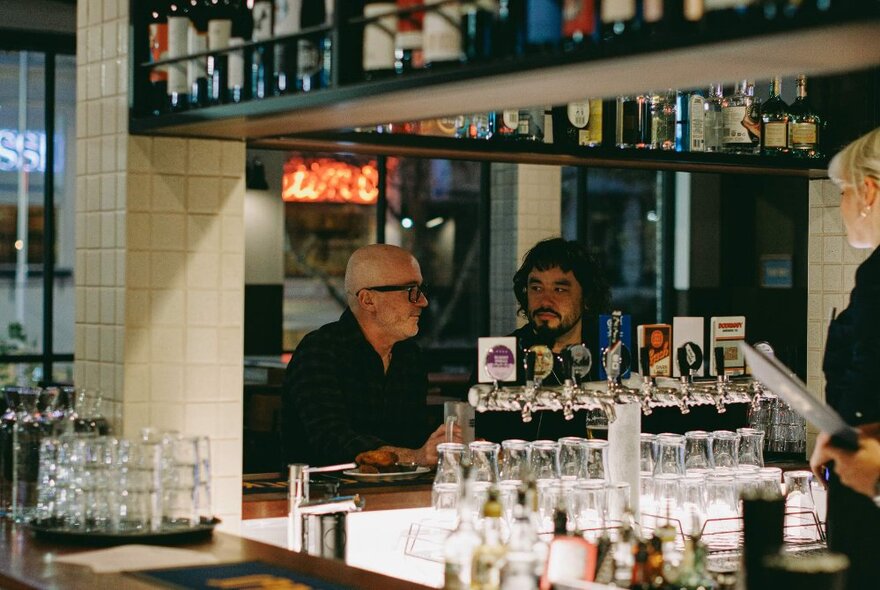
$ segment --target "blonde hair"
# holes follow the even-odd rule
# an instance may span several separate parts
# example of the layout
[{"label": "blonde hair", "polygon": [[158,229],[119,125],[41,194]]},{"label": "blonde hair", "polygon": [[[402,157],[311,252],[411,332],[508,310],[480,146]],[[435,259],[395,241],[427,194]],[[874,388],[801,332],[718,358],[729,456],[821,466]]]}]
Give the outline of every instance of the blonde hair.
[{"label": "blonde hair", "polygon": [[855,140],[834,156],[829,165],[829,178],[840,187],[847,185],[860,187],[865,177],[871,177],[880,181],[880,127]]}]

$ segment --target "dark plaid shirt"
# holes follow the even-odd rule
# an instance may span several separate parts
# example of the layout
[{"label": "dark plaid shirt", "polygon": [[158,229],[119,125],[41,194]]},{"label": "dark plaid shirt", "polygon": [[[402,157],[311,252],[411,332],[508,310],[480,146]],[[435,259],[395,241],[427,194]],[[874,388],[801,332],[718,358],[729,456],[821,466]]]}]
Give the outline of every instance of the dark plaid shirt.
[{"label": "dark plaid shirt", "polygon": [[287,368],[284,384],[283,399],[284,420],[282,427],[287,462],[304,462],[314,466],[350,461],[360,452],[388,445],[411,448],[421,448],[429,434],[426,421],[427,378],[419,346],[412,340],[400,341],[392,348],[392,358],[386,375],[381,358],[366,339],[351,311],[347,308],[338,321],[325,325],[305,336],[295,351]]}]

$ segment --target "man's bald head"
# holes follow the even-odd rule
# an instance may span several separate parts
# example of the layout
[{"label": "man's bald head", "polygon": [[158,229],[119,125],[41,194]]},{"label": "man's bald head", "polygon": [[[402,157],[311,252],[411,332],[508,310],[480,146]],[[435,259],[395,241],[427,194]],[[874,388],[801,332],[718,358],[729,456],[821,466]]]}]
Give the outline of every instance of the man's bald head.
[{"label": "man's bald head", "polygon": [[364,288],[383,285],[405,284],[411,281],[414,269],[418,272],[419,266],[416,260],[408,251],[396,246],[385,244],[371,244],[358,249],[350,257],[347,266],[345,276],[345,286],[350,306],[354,303],[357,292]]}]

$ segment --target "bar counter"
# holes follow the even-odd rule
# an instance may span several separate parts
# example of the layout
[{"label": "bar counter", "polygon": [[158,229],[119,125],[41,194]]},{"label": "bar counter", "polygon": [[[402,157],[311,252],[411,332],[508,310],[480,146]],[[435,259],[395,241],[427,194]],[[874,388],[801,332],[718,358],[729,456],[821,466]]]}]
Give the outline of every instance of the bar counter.
[{"label": "bar counter", "polygon": [[[12,590],[27,589],[47,590],[60,588],[75,590],[129,589],[136,590],[164,587],[127,574],[96,574],[86,567],[56,562],[57,556],[94,549],[90,547],[55,544],[36,539],[25,527],[14,525],[4,520],[0,525],[0,588]],[[302,574],[351,588],[364,589],[382,588],[387,590],[424,589],[429,587],[347,566],[343,563],[291,552],[281,548],[236,536],[215,532],[210,540],[178,547],[213,554],[222,563],[258,561],[286,568]]]}]

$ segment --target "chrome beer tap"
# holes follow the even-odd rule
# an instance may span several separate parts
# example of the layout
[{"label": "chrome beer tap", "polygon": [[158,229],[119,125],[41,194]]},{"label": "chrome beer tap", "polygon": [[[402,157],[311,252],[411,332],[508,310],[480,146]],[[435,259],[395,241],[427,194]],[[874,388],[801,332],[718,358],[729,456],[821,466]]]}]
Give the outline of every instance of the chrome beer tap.
[{"label": "chrome beer tap", "polygon": [[649,356],[649,352],[647,347],[641,347],[639,355],[643,381],[640,388],[640,404],[644,415],[649,415],[653,412],[652,403],[656,390],[656,382],[650,371]]},{"label": "chrome beer tap", "polygon": [[729,379],[725,372],[724,351],[723,347],[718,346],[714,348],[716,371],[715,396],[713,396],[717,410],[719,414],[726,412],[725,401],[727,390],[730,384]]}]

